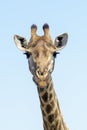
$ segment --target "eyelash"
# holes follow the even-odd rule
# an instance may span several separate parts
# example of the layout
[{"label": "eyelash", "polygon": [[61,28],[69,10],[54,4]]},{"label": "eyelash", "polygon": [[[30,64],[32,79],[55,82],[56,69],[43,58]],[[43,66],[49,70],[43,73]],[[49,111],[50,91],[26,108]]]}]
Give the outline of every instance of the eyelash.
[{"label": "eyelash", "polygon": [[53,55],[54,59],[55,58],[58,56],[56,55],[61,53],[57,52],[54,52]]},{"label": "eyelash", "polygon": [[25,54],[27,59],[29,59],[31,54],[32,53],[27,52],[23,53]]},{"label": "eyelash", "polygon": [[[25,54],[27,59],[30,58],[31,53],[27,52],[23,53]],[[55,58],[58,56],[56,55],[61,53],[57,52],[54,52],[53,55],[54,59]]]}]

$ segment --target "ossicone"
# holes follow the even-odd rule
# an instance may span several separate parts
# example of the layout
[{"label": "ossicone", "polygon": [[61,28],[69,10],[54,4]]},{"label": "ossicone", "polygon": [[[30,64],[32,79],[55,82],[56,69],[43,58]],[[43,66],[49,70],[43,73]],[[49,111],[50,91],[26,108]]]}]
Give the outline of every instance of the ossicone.
[{"label": "ossicone", "polygon": [[43,31],[45,29],[49,29],[49,26],[46,22],[43,26]]}]

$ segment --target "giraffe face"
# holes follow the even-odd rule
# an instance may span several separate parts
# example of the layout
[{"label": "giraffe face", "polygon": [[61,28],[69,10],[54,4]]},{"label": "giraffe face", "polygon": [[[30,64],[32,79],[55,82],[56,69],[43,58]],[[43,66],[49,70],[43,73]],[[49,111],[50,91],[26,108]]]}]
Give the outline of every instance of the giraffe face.
[{"label": "giraffe face", "polygon": [[[49,77],[52,72],[53,71],[55,58],[54,57],[54,53],[49,47],[48,49],[49,44],[42,40],[39,40],[34,46],[33,48],[32,46],[32,50],[28,59],[29,64],[29,68],[32,74],[40,81],[44,81]],[[28,51],[27,54],[28,55],[29,55]]]},{"label": "giraffe face", "polygon": [[33,75],[34,78],[33,78],[36,83],[41,87],[43,87],[47,86],[47,83],[49,79],[51,76],[51,74],[54,68],[55,58],[56,53],[66,45],[68,37],[67,33],[65,33],[56,37],[54,43],[53,42],[50,36],[49,32],[49,28],[48,24],[44,24],[43,28],[44,32],[44,35],[43,36],[39,36],[36,34],[37,28],[37,26],[36,25],[32,25],[31,28],[31,37],[29,42],[27,42],[27,40],[23,37],[16,35],[14,36],[14,40],[16,44],[16,45],[20,50],[25,51],[25,55],[26,54],[28,59],[29,67],[30,70]]}]

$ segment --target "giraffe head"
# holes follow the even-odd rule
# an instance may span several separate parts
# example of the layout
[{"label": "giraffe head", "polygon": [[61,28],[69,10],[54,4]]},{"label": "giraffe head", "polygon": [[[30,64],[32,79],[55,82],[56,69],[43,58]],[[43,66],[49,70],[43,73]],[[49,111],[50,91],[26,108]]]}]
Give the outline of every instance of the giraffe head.
[{"label": "giraffe head", "polygon": [[23,37],[22,36],[14,35],[14,40],[16,44],[16,45],[20,50],[24,51],[28,59],[29,67],[30,70],[33,75],[33,78],[36,84],[37,84],[41,87],[43,87],[47,86],[47,83],[49,79],[51,76],[51,74],[54,68],[55,58],[56,55],[59,51],[60,50],[65,47],[65,46],[67,42],[68,37],[67,33],[62,34],[56,37],[54,43],[53,42],[50,35],[49,30],[49,26],[48,24],[44,24],[43,27],[44,35],[42,36],[38,36],[36,32],[37,32],[37,27],[36,25],[32,25],[31,28],[31,37],[29,41],[29,42]]}]

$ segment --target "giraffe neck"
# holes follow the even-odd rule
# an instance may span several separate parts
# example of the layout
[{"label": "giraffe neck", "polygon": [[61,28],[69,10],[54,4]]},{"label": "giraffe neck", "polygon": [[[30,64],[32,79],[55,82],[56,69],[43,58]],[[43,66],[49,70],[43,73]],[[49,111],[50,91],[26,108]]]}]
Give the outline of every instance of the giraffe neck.
[{"label": "giraffe neck", "polygon": [[55,91],[53,87],[53,83],[52,80],[50,80],[47,86],[48,87],[42,88],[41,89],[38,85],[37,89],[38,87],[38,92],[40,100],[41,108],[43,119],[44,126],[44,130],[68,130],[63,120],[63,117],[62,117],[59,105]]}]

